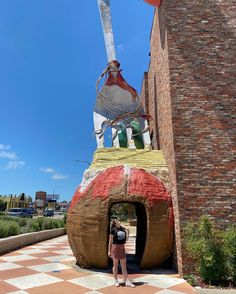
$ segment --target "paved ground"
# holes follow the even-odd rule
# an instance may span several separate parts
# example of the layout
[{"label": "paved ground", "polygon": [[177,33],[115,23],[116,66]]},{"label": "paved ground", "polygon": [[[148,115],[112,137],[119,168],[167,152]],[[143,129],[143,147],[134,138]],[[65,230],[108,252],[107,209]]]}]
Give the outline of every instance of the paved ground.
[{"label": "paved ground", "polygon": [[[28,293],[35,294],[39,293],[54,294],[74,293],[78,294],[82,293],[87,294],[99,294],[122,293],[127,294],[131,293],[150,294],[182,294],[184,293],[193,294],[198,292],[182,279],[175,273],[168,271],[157,271],[141,272],[129,265],[128,267],[130,280],[136,285],[136,288],[126,288],[123,283],[118,289],[114,285],[114,280],[110,271],[93,271],[83,270],[75,265],[75,261],[67,240],[67,235],[57,238],[38,243],[34,245],[26,247],[8,254],[0,256],[0,294],[10,293],[21,294]],[[132,254],[134,249],[134,237],[130,237],[126,247],[129,254]],[[120,281],[122,281],[122,276],[120,275]]]},{"label": "paved ground", "polygon": [[[124,287],[123,282],[118,289],[113,285],[114,281],[110,270],[106,271],[85,270],[80,268],[75,265],[75,261],[67,240],[67,235],[26,247],[8,254],[0,256],[0,294],[11,293],[19,294],[30,293],[40,293],[55,294],[74,293],[78,294],[82,293],[87,294],[129,293],[160,294],[180,294],[187,293],[191,294],[195,293],[206,294],[236,294],[236,290],[216,289],[194,289],[174,272],[157,270],[141,272],[132,263],[132,259],[129,260],[129,256],[134,253],[135,236],[131,236],[126,245],[126,250],[128,254],[128,265],[129,277],[136,286],[134,289]],[[122,282],[121,274],[118,279]]]},{"label": "paved ground", "polygon": [[236,290],[224,289],[198,289],[198,293],[201,294],[236,294]]}]

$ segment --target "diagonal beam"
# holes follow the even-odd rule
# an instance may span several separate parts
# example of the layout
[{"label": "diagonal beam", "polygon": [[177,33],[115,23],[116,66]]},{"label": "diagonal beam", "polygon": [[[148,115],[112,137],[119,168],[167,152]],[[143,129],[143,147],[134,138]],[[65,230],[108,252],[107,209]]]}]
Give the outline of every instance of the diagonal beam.
[{"label": "diagonal beam", "polygon": [[110,0],[97,0],[100,13],[101,20],[102,24],[105,43],[107,53],[108,61],[109,62],[112,60],[116,60],[116,56],[115,49],[113,33],[112,28],[111,14],[110,7]]}]

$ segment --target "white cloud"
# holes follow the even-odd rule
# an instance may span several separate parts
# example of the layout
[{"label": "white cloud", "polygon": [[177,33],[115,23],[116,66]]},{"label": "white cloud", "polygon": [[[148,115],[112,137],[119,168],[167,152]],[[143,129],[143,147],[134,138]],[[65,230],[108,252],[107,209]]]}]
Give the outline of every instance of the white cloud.
[{"label": "white cloud", "polygon": [[11,146],[9,145],[0,144],[0,150],[6,150],[10,149]]},{"label": "white cloud", "polygon": [[53,173],[56,171],[52,168],[50,167],[48,168],[40,168],[40,171],[47,173]]},{"label": "white cloud", "polygon": [[40,168],[40,171],[47,173],[53,174],[51,178],[55,180],[61,180],[66,179],[70,177],[69,175],[64,175],[57,172],[54,168],[50,167],[46,168]]},{"label": "white cloud", "polygon": [[12,160],[18,159],[17,158],[17,156],[15,152],[7,151],[4,150],[0,150],[0,158],[6,158]]},{"label": "white cloud", "polygon": [[23,161],[9,161],[6,167],[4,168],[7,169],[17,169],[17,168],[25,166],[25,162]]},{"label": "white cloud", "polygon": [[5,168],[6,169],[15,169],[19,167],[23,167],[25,164],[25,162],[19,159],[16,153],[10,150],[11,148],[11,146],[10,145],[0,144],[0,158],[9,160]]},{"label": "white cloud", "polygon": [[64,175],[57,173],[55,173],[52,177],[52,179],[56,180],[60,180],[69,178],[69,175]]}]

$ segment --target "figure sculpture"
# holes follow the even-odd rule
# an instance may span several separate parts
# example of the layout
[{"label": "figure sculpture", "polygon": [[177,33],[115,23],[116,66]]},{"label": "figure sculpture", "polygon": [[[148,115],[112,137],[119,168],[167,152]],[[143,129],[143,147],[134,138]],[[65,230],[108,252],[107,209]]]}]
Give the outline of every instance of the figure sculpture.
[{"label": "figure sculpture", "polygon": [[[108,127],[112,127],[112,136],[113,146],[118,147],[127,147],[140,149],[144,147],[149,148],[151,143],[150,140],[149,130],[147,122],[148,115],[146,115],[139,96],[136,90],[125,81],[121,74],[120,65],[118,61],[114,60],[108,63],[108,66],[101,76],[97,83],[98,84],[103,76],[107,74],[104,86],[99,91],[97,86],[98,95],[96,101],[94,112],[94,122],[97,144],[98,148],[104,148],[104,133]],[[127,145],[120,139],[119,141],[119,133],[126,131],[127,141]],[[135,136],[139,136],[139,140],[138,137],[134,139]],[[140,132],[136,132],[139,128]],[[135,141],[139,143],[135,145]]]}]

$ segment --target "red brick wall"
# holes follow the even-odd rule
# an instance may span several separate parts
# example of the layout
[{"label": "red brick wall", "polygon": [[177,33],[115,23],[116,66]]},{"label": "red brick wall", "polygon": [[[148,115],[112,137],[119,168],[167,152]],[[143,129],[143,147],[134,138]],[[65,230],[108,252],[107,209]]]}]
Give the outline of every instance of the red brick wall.
[{"label": "red brick wall", "polygon": [[188,271],[188,262],[183,248],[182,230],[184,225],[191,219],[197,220],[202,214],[207,214],[221,226],[230,223],[236,223],[236,173],[235,149],[236,135],[235,123],[236,71],[236,0],[223,0],[194,1],[184,0],[178,1],[164,0],[160,9],[156,11],[154,18],[151,37],[151,58],[148,76],[149,109],[153,119],[151,126],[155,139],[153,148],[157,148],[158,142],[165,155],[171,176],[173,198],[175,217],[176,247],[176,255],[178,262],[178,268],[180,273]]}]

